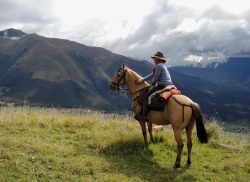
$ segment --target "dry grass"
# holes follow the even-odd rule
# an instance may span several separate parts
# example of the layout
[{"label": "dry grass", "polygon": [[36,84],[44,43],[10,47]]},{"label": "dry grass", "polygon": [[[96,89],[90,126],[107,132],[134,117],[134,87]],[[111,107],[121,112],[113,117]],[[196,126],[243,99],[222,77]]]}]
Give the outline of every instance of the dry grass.
[{"label": "dry grass", "polygon": [[[204,145],[197,143],[195,131],[193,139],[192,164],[190,169],[183,168],[176,170],[172,168],[176,155],[176,144],[174,139],[173,132],[170,126],[164,127],[163,131],[155,132],[156,145],[150,144],[148,149],[144,148],[142,137],[139,124],[128,116],[121,116],[117,114],[105,114],[97,112],[77,109],[75,110],[66,109],[17,107],[18,108],[0,108],[0,179],[4,181],[115,181],[247,181],[250,177],[250,152],[249,135],[238,134],[223,132],[218,123],[211,121],[206,126],[210,140],[208,144]],[[186,146],[183,151],[182,166],[184,166],[187,155]]]}]

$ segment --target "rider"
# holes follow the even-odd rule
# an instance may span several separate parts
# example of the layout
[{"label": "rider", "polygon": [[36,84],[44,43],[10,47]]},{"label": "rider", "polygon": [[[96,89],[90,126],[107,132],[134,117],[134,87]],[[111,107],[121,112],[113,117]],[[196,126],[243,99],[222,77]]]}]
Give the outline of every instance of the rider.
[{"label": "rider", "polygon": [[158,90],[160,90],[164,88],[168,85],[173,85],[170,74],[165,64],[166,60],[166,59],[163,54],[163,53],[158,51],[158,52],[154,54],[154,55],[150,57],[154,60],[155,66],[152,72],[153,73],[151,73],[145,77],[136,81],[137,84],[140,84],[144,82],[145,81],[152,79],[152,83],[149,89],[146,94],[145,98],[143,102],[142,109],[142,114],[137,114],[136,113],[135,118],[142,121],[147,121],[148,105],[148,97],[153,93]]}]

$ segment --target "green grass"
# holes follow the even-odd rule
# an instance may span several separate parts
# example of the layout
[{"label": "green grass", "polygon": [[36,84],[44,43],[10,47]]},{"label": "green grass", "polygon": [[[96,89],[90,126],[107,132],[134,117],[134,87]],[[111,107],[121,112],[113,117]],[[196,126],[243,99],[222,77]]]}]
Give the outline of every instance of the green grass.
[{"label": "green grass", "polygon": [[[139,123],[128,117],[122,117],[118,115],[105,114],[76,110],[33,108],[21,107],[19,108],[0,108],[0,181],[109,181],[151,181],[159,182],[164,181],[248,181],[250,178],[250,143],[248,134],[236,134],[223,132],[219,125],[214,122],[208,123],[207,128],[210,139],[209,144],[198,144],[195,131],[193,139],[192,164],[189,169],[185,168],[187,156],[187,150],[185,145],[183,152],[181,169],[173,169],[173,165],[176,157],[176,145],[171,127],[167,127],[163,132],[155,132],[156,144],[150,144],[148,149],[144,148],[143,139],[141,133]],[[185,134],[183,134],[185,140]]]}]

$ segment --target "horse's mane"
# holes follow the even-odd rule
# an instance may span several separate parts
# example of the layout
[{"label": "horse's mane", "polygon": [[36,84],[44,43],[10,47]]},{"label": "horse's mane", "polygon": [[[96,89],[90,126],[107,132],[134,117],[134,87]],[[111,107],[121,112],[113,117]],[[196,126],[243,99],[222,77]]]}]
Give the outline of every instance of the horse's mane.
[{"label": "horse's mane", "polygon": [[138,74],[138,73],[131,69],[129,69],[136,77],[141,78],[143,77]]},{"label": "horse's mane", "polygon": [[[135,76],[133,77],[137,79],[141,79],[144,77],[141,76],[136,72],[131,69],[128,70],[133,74],[131,75]],[[150,85],[146,82],[143,83],[145,84],[141,84],[140,88],[141,86],[144,87]]]}]

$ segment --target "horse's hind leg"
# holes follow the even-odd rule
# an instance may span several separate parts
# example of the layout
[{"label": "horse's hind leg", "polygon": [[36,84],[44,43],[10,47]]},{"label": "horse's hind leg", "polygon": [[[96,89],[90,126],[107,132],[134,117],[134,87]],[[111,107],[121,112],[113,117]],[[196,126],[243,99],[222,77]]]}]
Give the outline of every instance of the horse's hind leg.
[{"label": "horse's hind leg", "polygon": [[150,136],[151,142],[154,143],[155,143],[154,140],[152,132],[152,122],[147,122],[148,129]]},{"label": "horse's hind leg", "polygon": [[178,129],[179,130],[174,130],[174,134],[177,144],[177,156],[176,161],[174,166],[175,168],[179,168],[180,167],[181,159],[182,152],[184,144],[183,145],[182,136],[182,130]]},{"label": "horse's hind leg", "polygon": [[141,128],[144,139],[144,143],[147,148],[148,146],[147,138],[146,125],[144,121],[139,121]]},{"label": "horse's hind leg", "polygon": [[188,168],[191,164],[191,158],[192,142],[192,131],[194,124],[194,120],[192,119],[188,125],[186,127],[187,143],[188,155],[187,163],[186,165]]}]

